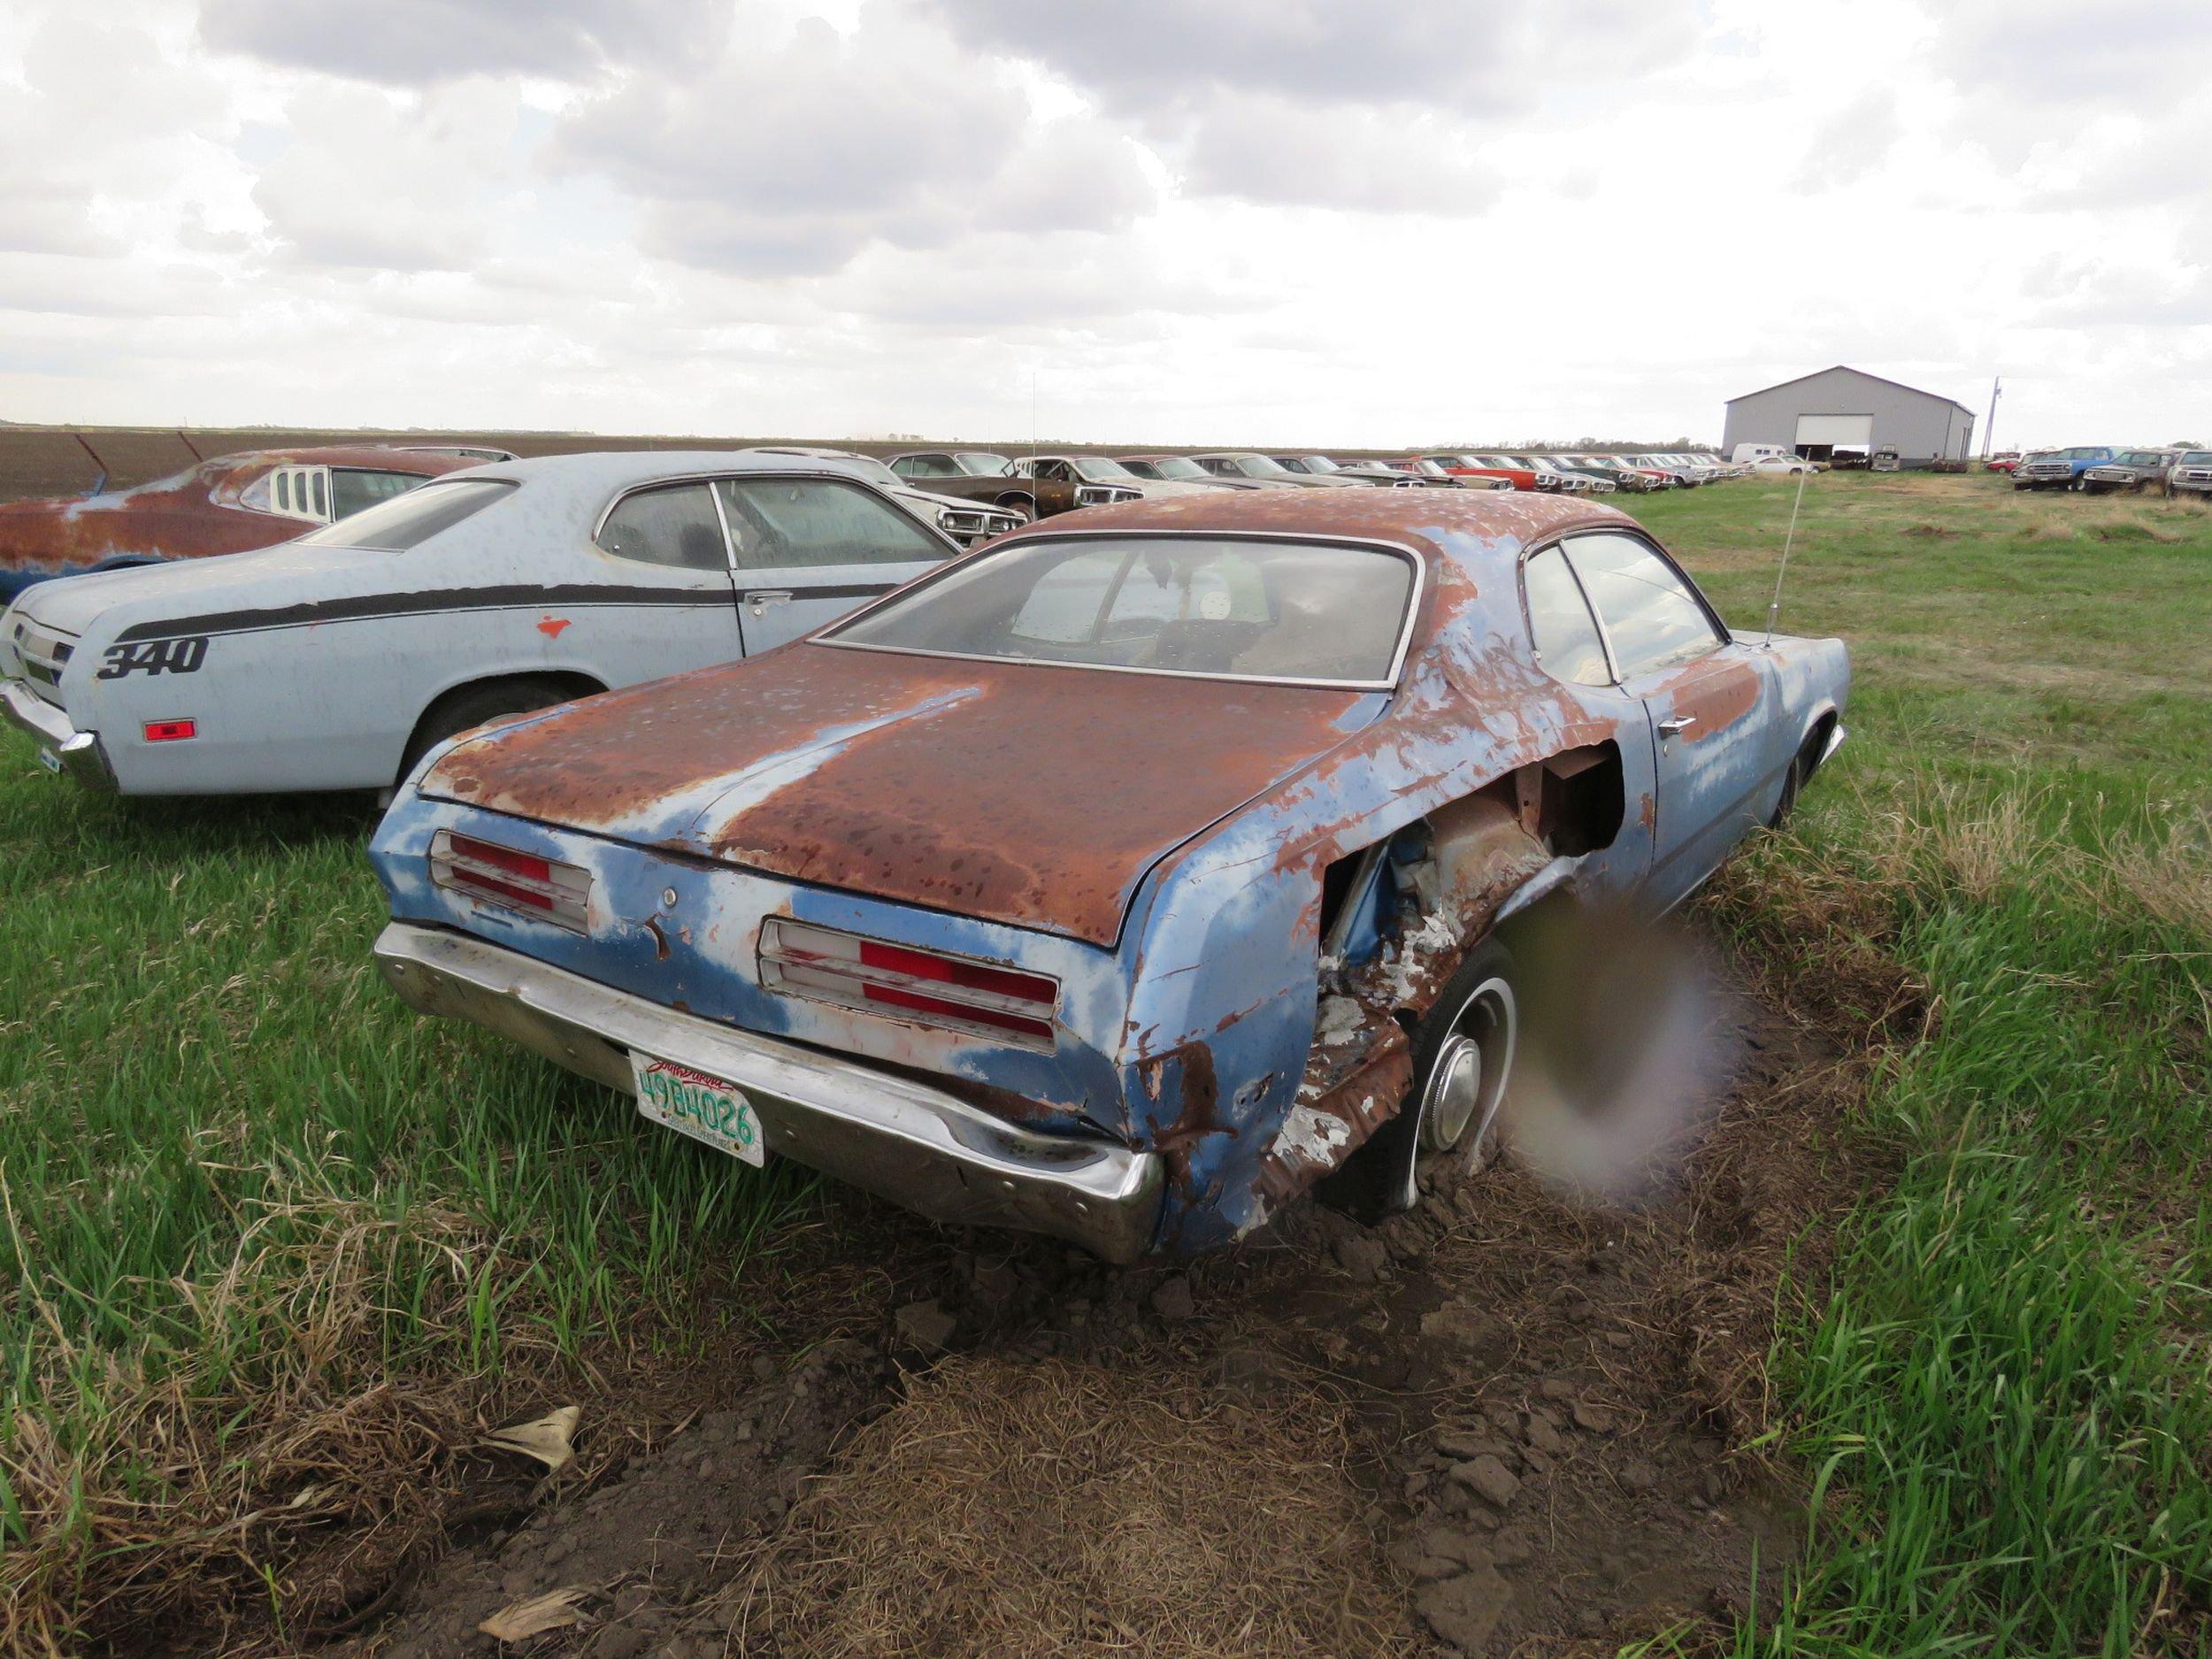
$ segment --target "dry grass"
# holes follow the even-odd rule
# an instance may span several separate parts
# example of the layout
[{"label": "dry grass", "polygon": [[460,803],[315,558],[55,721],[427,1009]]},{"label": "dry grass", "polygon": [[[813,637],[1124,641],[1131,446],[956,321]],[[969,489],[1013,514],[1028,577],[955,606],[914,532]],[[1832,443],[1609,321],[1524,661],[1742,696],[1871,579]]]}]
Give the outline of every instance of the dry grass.
[{"label": "dry grass", "polygon": [[730,1651],[841,1659],[924,1654],[1014,1659],[1074,1655],[1319,1655],[1347,1659],[1409,1653],[1402,1593],[1356,1518],[1362,1506],[1345,1473],[1347,1438],[1339,1413],[1310,1395],[1245,1405],[1166,1355],[1115,1368],[987,1358],[949,1361],[915,1382],[910,1399],[858,1433],[732,1594]]},{"label": "dry grass", "polygon": [[441,1302],[423,1312],[458,1333],[469,1327],[471,1297],[495,1265],[493,1247],[457,1216],[418,1210],[403,1224],[358,1202],[307,1201],[267,1208],[247,1225],[227,1270],[192,1293],[212,1324],[268,1333],[268,1342],[250,1356],[251,1384],[201,1363],[185,1371],[166,1363],[156,1342],[129,1356],[81,1351],[56,1309],[41,1304],[58,1362],[32,1394],[57,1402],[96,1387],[102,1403],[96,1438],[66,1443],[51,1426],[70,1414],[19,1412],[0,1444],[0,1471],[19,1510],[24,1542],[0,1554],[0,1652],[60,1655],[88,1638],[130,1648],[164,1622],[182,1617],[222,1630],[243,1611],[308,1625],[332,1616],[348,1576],[316,1572],[313,1593],[296,1595],[288,1566],[341,1525],[351,1555],[373,1585],[376,1564],[434,1531],[456,1483],[446,1452],[474,1417],[487,1388],[470,1370],[448,1366],[434,1376],[384,1374],[380,1361],[394,1251],[424,1249],[442,1262],[425,1278]]}]

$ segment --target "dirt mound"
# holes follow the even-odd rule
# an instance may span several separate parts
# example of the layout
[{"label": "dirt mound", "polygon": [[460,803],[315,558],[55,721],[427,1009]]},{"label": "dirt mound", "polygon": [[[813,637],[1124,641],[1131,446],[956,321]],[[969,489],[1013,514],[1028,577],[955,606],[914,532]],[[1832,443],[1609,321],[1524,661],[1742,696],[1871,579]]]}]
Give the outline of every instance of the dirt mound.
[{"label": "dirt mound", "polygon": [[861,1431],[710,1622],[735,1634],[740,1650],[846,1656],[893,1654],[1027,1655],[1148,1651],[1194,1655],[1405,1654],[1410,1635],[1402,1593],[1359,1518],[1362,1504],[1348,1479],[1342,1408],[1312,1392],[1261,1402],[1221,1389],[1217,1374],[1156,1348],[1112,1365],[984,1356],[952,1360],[917,1381],[905,1402]]},{"label": "dirt mound", "polygon": [[598,1455],[587,1491],[534,1490],[523,1522],[459,1537],[379,1632],[346,1649],[404,1659],[494,1651],[477,1626],[504,1606],[569,1589],[575,1619],[507,1651],[607,1659],[1090,1651],[1525,1655],[1593,1652],[1685,1620],[1726,1628],[1793,1555],[1804,1530],[1796,1495],[1749,1445],[1768,1425],[1763,1363],[1783,1278],[1818,1284],[1829,1219],[1855,1199],[1868,1171],[1838,1154],[1838,1118],[1856,1090],[1856,1065],[1810,1024],[1734,993],[1709,1034],[1726,1077],[1720,1101],[1687,1132],[1687,1153],[1635,1198],[1586,1202],[1549,1188],[1511,1159],[1471,1178],[1432,1170],[1424,1207],[1374,1230],[1304,1205],[1237,1250],[1185,1266],[1118,1271],[1042,1241],[944,1231],[843,1190],[831,1195],[821,1260],[759,1315],[802,1340],[745,1359],[627,1459]]}]

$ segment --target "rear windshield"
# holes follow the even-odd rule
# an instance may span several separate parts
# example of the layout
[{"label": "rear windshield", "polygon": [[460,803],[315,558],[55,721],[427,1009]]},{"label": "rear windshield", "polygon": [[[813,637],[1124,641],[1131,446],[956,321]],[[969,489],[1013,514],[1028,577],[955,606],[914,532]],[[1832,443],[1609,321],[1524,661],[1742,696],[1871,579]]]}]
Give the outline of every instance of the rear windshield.
[{"label": "rear windshield", "polygon": [[470,480],[430,483],[298,538],[304,544],[404,552],[478,512],[516,486],[511,480]]},{"label": "rear windshield", "polygon": [[1083,538],[1023,542],[962,564],[818,636],[826,642],[911,652],[1295,683],[1333,683],[1384,688],[1392,683],[1417,571],[1409,556],[1359,547],[1194,536]]}]

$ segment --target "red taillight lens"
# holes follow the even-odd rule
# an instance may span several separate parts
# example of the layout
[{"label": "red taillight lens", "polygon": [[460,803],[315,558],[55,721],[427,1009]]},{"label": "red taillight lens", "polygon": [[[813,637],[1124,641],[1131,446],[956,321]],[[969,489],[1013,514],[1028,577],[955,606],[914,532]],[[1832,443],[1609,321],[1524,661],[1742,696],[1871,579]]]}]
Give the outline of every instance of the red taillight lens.
[{"label": "red taillight lens", "polygon": [[859,941],[859,960],[864,964],[972,989],[988,991],[1051,1008],[1056,999],[1056,983],[1047,978],[870,941]]},{"label": "red taillight lens", "polygon": [[926,1023],[966,1030],[1049,1049],[1054,1044],[1058,983],[1051,978],[942,953],[895,945],[774,918],[763,925],[758,960],[764,986],[866,1010],[898,1010]]},{"label": "red taillight lens", "polygon": [[145,722],[142,727],[143,741],[150,743],[193,740],[196,735],[196,721],[191,718]]},{"label": "red taillight lens", "polygon": [[587,931],[590,875],[587,870],[442,829],[432,838],[431,868],[434,883],[478,900],[527,913],[577,932]]}]

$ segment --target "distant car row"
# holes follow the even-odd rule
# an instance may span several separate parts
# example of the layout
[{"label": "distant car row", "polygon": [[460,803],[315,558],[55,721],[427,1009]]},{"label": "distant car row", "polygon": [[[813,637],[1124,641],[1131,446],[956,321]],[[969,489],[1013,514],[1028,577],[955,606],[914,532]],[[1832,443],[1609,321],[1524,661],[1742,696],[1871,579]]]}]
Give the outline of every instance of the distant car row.
[{"label": "distant car row", "polygon": [[2010,474],[2015,490],[2065,489],[2091,494],[2156,490],[2164,495],[2212,497],[2212,449],[2160,448],[2131,449],[2106,446],[2076,446],[2062,449],[1993,454],[1986,464],[1989,470]]},{"label": "distant car row", "polygon": [[[842,449],[792,446],[743,451],[804,461],[833,461],[856,469],[923,524],[968,547],[1038,518],[1087,507],[1223,489],[1392,488],[1512,488],[1582,495],[1689,487],[1747,472],[1803,471],[1810,465],[1788,457],[1733,465],[1709,454],[1422,453],[1393,459],[1340,462],[1323,454],[1240,451],[1125,456],[1059,453],[1016,457],[982,449],[916,450],[884,461]],[[0,505],[0,605],[33,583],[58,576],[266,548],[342,519],[455,471],[517,458],[503,449],[472,446],[349,444],[254,451],[205,459],[187,471],[131,488]]]},{"label": "distant car row", "polygon": [[1755,472],[1797,472],[1810,465],[1793,457],[1737,465],[1710,455],[1664,453],[1643,455],[1427,452],[1395,458],[1340,462],[1324,454],[1240,451],[1121,456],[1055,453],[1017,459],[987,450],[941,449],[899,454],[887,463],[893,474],[941,493],[984,501],[1033,518],[1079,507],[1211,489],[1409,488],[1513,488],[1581,495],[1681,488]]}]

